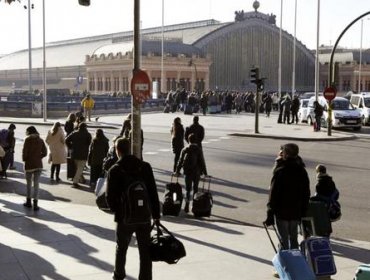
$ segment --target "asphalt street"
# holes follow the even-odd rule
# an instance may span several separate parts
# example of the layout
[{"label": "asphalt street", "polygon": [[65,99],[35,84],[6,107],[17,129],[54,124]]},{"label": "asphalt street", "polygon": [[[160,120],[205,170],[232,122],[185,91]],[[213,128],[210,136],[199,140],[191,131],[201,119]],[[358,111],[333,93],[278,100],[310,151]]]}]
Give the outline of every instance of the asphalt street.
[{"label": "asphalt street", "polygon": [[[292,140],[270,138],[240,137],[231,135],[237,133],[246,133],[253,134],[254,128],[254,114],[233,115],[209,115],[200,117],[200,121],[206,130],[206,137],[204,141],[204,152],[207,163],[208,172],[212,177],[212,190],[215,202],[212,219],[216,221],[259,226],[265,218],[265,206],[267,199],[272,166],[280,145]],[[333,177],[341,194],[340,200],[343,210],[343,218],[334,224],[333,238],[344,239],[351,238],[370,242],[370,226],[367,222],[370,212],[369,203],[368,180],[370,149],[369,127],[364,127],[361,132],[339,132],[344,134],[355,135],[355,139],[343,141],[316,141],[294,140],[300,147],[300,153],[307,167],[311,182],[311,192],[314,193],[315,179],[314,167],[319,163],[327,165],[328,171]],[[144,159],[152,164],[160,193],[161,198],[166,183],[170,181],[173,158],[170,143],[170,129],[172,121],[175,116],[181,116],[184,126],[191,124],[192,117],[179,113],[171,114],[155,113],[142,115],[142,125],[145,133],[144,150]],[[76,204],[94,205],[94,196],[91,190],[87,185],[80,189],[71,188],[70,182],[66,181],[58,185],[52,184],[48,181],[50,167],[44,159],[45,170],[43,174],[41,199],[69,202]],[[21,161],[21,152],[26,124],[18,124],[16,132],[17,141],[16,154],[16,162],[17,170],[9,172],[11,184],[5,184],[1,181],[1,192],[25,193],[24,178]],[[288,136],[296,131],[302,131],[308,135],[315,134],[307,124],[292,125],[288,126],[276,123],[274,114],[268,121],[264,116],[260,116],[260,128],[261,133],[270,129],[278,130],[280,136]],[[117,135],[124,116],[118,117],[101,117],[98,123],[89,123],[91,133],[96,129],[91,126],[104,127],[105,134],[111,139]],[[36,125],[44,139],[51,125]],[[65,165],[61,176],[65,179]],[[182,177],[179,182],[183,184]]]}]

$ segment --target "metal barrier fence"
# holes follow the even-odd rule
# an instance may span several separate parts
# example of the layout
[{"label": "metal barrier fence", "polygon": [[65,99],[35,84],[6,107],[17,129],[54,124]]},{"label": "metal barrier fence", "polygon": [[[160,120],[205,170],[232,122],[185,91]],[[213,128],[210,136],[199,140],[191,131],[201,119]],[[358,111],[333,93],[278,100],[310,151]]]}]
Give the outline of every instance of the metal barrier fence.
[{"label": "metal barrier fence", "polygon": [[[9,117],[42,117],[43,109],[43,105],[41,101],[34,100],[33,102],[25,101],[0,101],[0,116]],[[130,98],[120,98],[113,101],[112,99],[108,101],[95,100],[94,114],[114,114],[127,112],[131,110],[131,102]],[[70,113],[81,111],[81,107],[80,102],[47,102],[47,117],[59,117],[66,116]],[[142,104],[142,109],[145,111],[152,111],[162,110],[164,106],[164,99],[150,99]]]}]

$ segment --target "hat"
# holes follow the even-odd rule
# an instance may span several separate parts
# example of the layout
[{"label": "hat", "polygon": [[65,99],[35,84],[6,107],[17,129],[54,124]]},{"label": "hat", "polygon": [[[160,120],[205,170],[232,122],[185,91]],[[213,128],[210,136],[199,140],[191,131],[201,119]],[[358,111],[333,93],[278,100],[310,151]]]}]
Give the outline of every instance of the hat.
[{"label": "hat", "polygon": [[299,153],[299,149],[298,145],[297,145],[293,143],[288,143],[286,144],[281,146],[281,150],[285,153],[288,158],[293,158],[297,157]]},{"label": "hat", "polygon": [[326,167],[324,165],[320,164],[318,164],[315,169],[316,169],[316,172],[319,173],[326,173]]},{"label": "hat", "polygon": [[10,130],[15,130],[16,128],[15,124],[11,123],[8,128]]}]

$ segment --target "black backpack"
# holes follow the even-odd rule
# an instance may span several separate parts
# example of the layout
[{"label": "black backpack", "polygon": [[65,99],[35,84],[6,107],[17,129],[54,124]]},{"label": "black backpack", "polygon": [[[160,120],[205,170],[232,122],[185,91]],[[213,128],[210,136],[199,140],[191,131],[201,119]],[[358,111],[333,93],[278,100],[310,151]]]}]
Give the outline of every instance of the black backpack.
[{"label": "black backpack", "polygon": [[132,177],[131,175],[126,173],[125,176],[129,177],[129,184],[123,193],[122,198],[123,207],[124,211],[123,220],[125,224],[130,225],[136,225],[150,223],[151,221],[151,209],[149,196],[146,185],[141,178]]}]

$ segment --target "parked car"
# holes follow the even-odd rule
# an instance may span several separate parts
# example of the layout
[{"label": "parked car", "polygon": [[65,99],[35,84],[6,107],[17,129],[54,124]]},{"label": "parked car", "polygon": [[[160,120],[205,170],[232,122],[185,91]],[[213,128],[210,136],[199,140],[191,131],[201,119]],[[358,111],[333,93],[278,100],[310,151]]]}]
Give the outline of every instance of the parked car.
[{"label": "parked car", "polygon": [[298,117],[300,122],[307,122],[308,112],[308,105],[309,99],[300,99],[300,107],[298,113]]},{"label": "parked car", "polygon": [[359,94],[352,94],[350,98],[350,103],[356,108],[360,110],[361,114],[362,123],[363,125],[367,125],[370,124],[370,93],[368,92]]},{"label": "parked car", "polygon": [[[360,130],[362,126],[361,118],[361,114],[359,110],[354,107],[348,100],[342,97],[337,97],[332,100],[332,128],[351,128],[354,130]],[[322,127],[327,127],[328,113],[328,101],[322,96],[318,96],[318,101],[320,105],[324,108],[323,116],[321,122]],[[313,104],[316,99],[315,97],[310,97],[308,104],[308,115],[307,120],[308,124],[312,125],[315,119],[314,113],[314,109]]]}]

